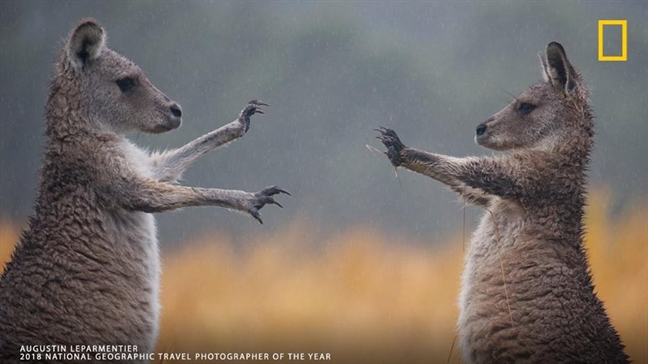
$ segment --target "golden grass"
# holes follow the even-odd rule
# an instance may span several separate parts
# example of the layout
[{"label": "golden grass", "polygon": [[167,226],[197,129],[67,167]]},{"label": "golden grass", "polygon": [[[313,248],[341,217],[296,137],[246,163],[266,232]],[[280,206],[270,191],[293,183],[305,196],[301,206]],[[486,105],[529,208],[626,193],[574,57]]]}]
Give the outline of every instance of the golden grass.
[{"label": "golden grass", "polygon": [[[182,250],[165,253],[161,296],[163,308],[158,351],[175,352],[264,352],[271,353],[318,352],[331,353],[333,361],[372,363],[447,362],[455,335],[456,305],[463,252],[461,237],[437,247],[430,242],[413,242],[404,236],[398,241],[388,240],[386,234],[361,227],[324,238],[297,223],[275,235],[250,238],[243,249],[237,248],[227,235],[214,233]],[[645,200],[612,219],[607,216],[607,197],[603,192],[592,197],[587,213],[587,245],[598,294],[627,346],[627,352],[635,362],[648,362],[648,246],[647,205]],[[6,260],[17,235],[14,225],[0,223],[0,259]],[[459,362],[458,344],[451,353],[451,362]]]}]

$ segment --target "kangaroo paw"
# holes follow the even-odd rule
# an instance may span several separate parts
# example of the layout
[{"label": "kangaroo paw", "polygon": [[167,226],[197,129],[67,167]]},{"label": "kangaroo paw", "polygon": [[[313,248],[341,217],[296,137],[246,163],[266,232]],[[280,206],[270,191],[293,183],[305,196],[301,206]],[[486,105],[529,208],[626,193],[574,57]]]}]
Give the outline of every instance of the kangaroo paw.
[{"label": "kangaroo paw", "polygon": [[264,224],[260,216],[259,210],[267,204],[273,204],[282,208],[284,207],[271,196],[283,193],[291,196],[290,193],[276,186],[271,186],[253,194],[252,200],[250,204],[251,206],[248,211],[259,223]]},{"label": "kangaroo paw", "polygon": [[249,130],[250,122],[250,117],[255,114],[266,114],[261,107],[264,106],[269,106],[268,104],[258,100],[251,100],[245,108],[241,112],[239,116],[239,120],[245,127],[244,131],[246,132]]},{"label": "kangaroo paw", "polygon": [[401,166],[403,162],[401,152],[406,148],[394,130],[383,127],[379,127],[381,128],[373,129],[377,131],[381,134],[375,138],[380,139],[387,149],[385,153],[391,162],[395,167]]}]

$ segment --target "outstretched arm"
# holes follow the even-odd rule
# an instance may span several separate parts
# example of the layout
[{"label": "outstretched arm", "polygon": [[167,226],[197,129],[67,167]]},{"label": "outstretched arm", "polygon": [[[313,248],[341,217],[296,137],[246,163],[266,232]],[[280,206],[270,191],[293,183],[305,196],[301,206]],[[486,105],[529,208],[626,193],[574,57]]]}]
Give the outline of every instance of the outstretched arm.
[{"label": "outstretched arm", "polygon": [[112,183],[105,187],[106,196],[110,198],[109,203],[113,203],[130,210],[152,213],[168,211],[180,208],[194,206],[217,206],[239,211],[249,214],[262,223],[259,211],[265,204],[273,204],[282,207],[272,196],[282,193],[290,195],[288,192],[276,186],[269,187],[255,193],[251,193],[237,190],[226,190],[211,188],[200,188],[180,186],[137,177],[123,179],[117,183]]},{"label": "outstretched arm", "polygon": [[151,155],[151,163],[153,167],[153,178],[161,182],[174,182],[180,178],[182,173],[194,162],[203,155],[221,146],[241,137],[248,131],[250,124],[250,117],[256,113],[265,114],[260,107],[269,105],[257,100],[252,100],[241,112],[238,119],[216,130],[202,136],[180,148]]},{"label": "outstretched arm", "polygon": [[492,195],[507,199],[519,199],[522,195],[523,189],[515,176],[521,174],[517,172],[519,165],[512,163],[504,163],[494,158],[480,157],[457,158],[437,154],[429,153],[406,147],[392,129],[380,128],[378,137],[387,148],[386,154],[395,167],[402,167],[431,177],[447,185],[452,189],[460,194],[469,202],[482,206],[487,206]]}]

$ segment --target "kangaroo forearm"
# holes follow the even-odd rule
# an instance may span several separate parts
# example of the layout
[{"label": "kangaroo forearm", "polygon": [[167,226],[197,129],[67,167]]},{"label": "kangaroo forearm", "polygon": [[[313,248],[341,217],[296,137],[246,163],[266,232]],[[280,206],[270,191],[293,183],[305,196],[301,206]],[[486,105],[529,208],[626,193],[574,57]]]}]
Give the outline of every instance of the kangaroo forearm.
[{"label": "kangaroo forearm", "polygon": [[447,185],[454,191],[460,194],[466,202],[479,206],[485,207],[489,205],[490,199],[483,191],[466,186],[453,171],[454,166],[462,164],[462,160],[455,158],[429,153],[410,148],[406,148],[401,154],[404,162],[403,167],[428,176],[433,178]]},{"label": "kangaroo forearm", "polygon": [[154,176],[158,181],[165,182],[177,180],[186,169],[199,158],[205,154],[217,148],[243,136],[245,133],[245,127],[238,119],[228,124],[200,137],[180,148],[165,152],[159,155],[153,156]]},{"label": "kangaroo forearm", "polygon": [[426,152],[411,148],[405,148],[401,153],[401,157],[403,161],[402,166],[412,171],[423,174],[450,186],[457,186],[460,182],[457,177],[457,172],[452,170],[462,163],[460,159]]},{"label": "kangaroo forearm", "polygon": [[425,152],[410,148],[406,148],[400,153],[403,160],[402,166],[413,171],[429,176],[447,185],[467,198],[469,202],[484,206],[488,204],[489,200],[488,195],[493,195],[501,197],[509,197],[517,192],[512,172],[500,166],[495,160],[484,158],[458,158]]},{"label": "kangaroo forearm", "polygon": [[231,190],[225,190],[209,188],[201,188],[178,186],[165,183],[146,183],[139,186],[126,196],[124,203],[125,206],[131,209],[146,212],[163,212],[185,207],[198,206],[217,206],[235,210],[245,211],[247,208],[246,204],[251,194],[243,191]]}]

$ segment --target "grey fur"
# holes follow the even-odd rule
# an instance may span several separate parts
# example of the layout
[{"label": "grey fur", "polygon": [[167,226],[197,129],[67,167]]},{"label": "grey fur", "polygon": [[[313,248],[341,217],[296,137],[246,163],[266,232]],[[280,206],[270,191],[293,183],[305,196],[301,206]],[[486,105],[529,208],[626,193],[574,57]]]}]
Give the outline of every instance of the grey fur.
[{"label": "grey fur", "polygon": [[628,359],[618,335],[607,316],[602,303],[595,294],[583,244],[583,212],[586,190],[586,172],[593,141],[593,125],[588,90],[579,73],[574,70],[560,44],[551,42],[542,58],[544,81],[531,86],[502,110],[480,125],[476,142],[484,147],[512,152],[504,156],[457,158],[406,148],[392,129],[381,128],[379,137],[388,149],[386,153],[393,164],[431,177],[442,182],[461,195],[464,200],[487,209],[474,235],[466,258],[459,301],[460,311],[458,326],[464,360],[471,363],[627,363]]},{"label": "grey fur", "polygon": [[181,108],[152,85],[137,66],[105,46],[105,31],[94,19],[83,19],[71,32],[61,52],[51,84],[46,110],[47,139],[34,213],[0,279],[0,361],[17,361],[20,345],[47,344],[112,344],[137,345],[139,352],[153,351],[158,327],[159,305],[158,300],[160,265],[154,218],[150,213],[201,205],[219,206],[249,214],[260,221],[259,210],[266,204],[278,204],[271,196],[286,192],[274,186],[255,193],[240,191],[185,187],[172,184],[191,163],[204,154],[244,135],[254,114],[261,113],[262,102],[251,101],[236,120],[176,150],[151,155],[132,144],[122,135],[126,132],[163,132],[179,127],[181,122]]}]

